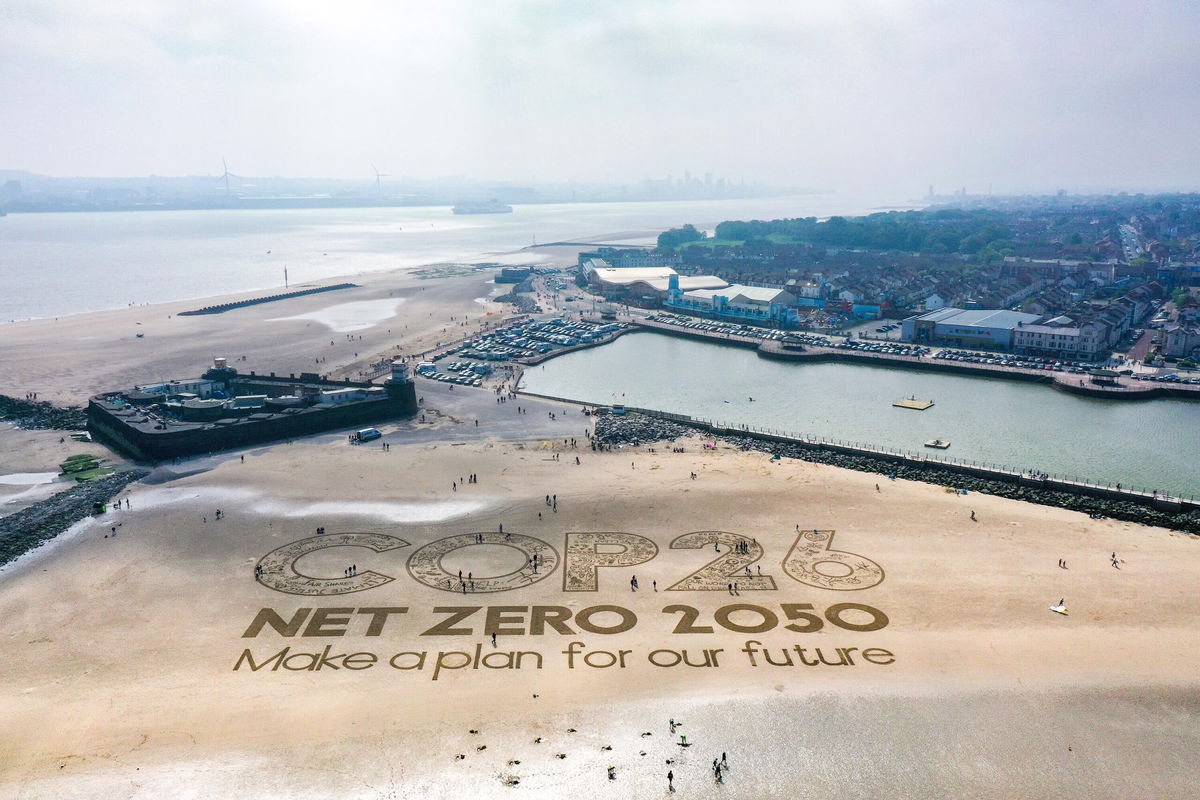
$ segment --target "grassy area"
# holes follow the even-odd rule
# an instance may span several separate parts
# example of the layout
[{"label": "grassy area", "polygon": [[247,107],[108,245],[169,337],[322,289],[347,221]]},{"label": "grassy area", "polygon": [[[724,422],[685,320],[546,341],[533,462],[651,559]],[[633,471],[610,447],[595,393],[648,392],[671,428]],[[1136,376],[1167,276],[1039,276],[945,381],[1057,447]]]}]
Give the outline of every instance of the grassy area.
[{"label": "grassy area", "polygon": [[[745,240],[741,240],[714,238],[708,238],[700,241],[688,242],[682,245],[680,249],[691,247],[703,247],[712,248],[720,246],[729,246],[733,247],[745,245]],[[782,234],[770,234],[765,238],[769,241],[776,244],[803,244],[802,240]]]}]

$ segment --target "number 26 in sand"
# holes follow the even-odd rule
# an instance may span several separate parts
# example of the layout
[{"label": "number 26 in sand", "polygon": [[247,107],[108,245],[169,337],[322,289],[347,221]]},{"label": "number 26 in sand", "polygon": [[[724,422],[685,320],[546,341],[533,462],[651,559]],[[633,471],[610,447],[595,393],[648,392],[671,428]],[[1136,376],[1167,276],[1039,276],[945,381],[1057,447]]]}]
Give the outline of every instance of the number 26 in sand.
[{"label": "number 26 in sand", "polygon": [[[557,569],[560,554],[546,541],[522,534],[489,532],[453,535],[427,543],[409,554],[406,566],[411,577],[427,587],[450,592],[489,593],[521,588],[544,580]],[[391,576],[372,570],[334,578],[303,573],[296,563],[311,552],[334,547],[366,548],[380,554],[409,547],[409,541],[379,533],[332,533],[306,538],[273,550],[260,560],[255,572],[259,583],[282,593],[305,595],[341,595],[375,588],[394,580]],[[774,576],[750,569],[764,556],[762,545],[733,532],[709,530],[686,533],[671,541],[672,550],[702,550],[712,546],[718,555],[711,561],[667,588],[671,591],[725,591],[734,583],[740,591],[777,590]],[[879,584],[885,576],[882,567],[868,557],[832,547],[835,530],[814,530],[800,532],[781,563],[783,572],[801,584],[836,591],[864,590]],[[601,568],[638,566],[658,556],[658,546],[648,537],[626,532],[572,532],[566,534],[562,590],[570,592],[598,592]],[[469,587],[459,575],[445,569],[441,560],[452,552],[480,545],[503,546],[521,552],[525,565],[500,576],[473,575]]]}]

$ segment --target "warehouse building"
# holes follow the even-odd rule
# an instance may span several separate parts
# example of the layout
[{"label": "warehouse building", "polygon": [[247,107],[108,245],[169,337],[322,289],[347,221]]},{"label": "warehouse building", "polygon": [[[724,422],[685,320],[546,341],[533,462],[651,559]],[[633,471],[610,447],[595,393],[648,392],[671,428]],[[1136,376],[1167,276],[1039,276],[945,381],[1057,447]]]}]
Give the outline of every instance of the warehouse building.
[{"label": "warehouse building", "polygon": [[1005,310],[970,310],[948,307],[905,319],[902,324],[902,340],[918,344],[1010,351],[1013,347],[1014,331],[1024,325],[1031,325],[1039,319],[1038,315]]}]

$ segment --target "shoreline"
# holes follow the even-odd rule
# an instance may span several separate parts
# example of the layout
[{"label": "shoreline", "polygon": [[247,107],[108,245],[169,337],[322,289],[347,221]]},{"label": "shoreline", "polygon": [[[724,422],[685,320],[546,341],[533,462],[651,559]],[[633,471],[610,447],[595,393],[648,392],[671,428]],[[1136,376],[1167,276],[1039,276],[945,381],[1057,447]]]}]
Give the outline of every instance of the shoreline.
[{"label": "shoreline", "polygon": [[[458,447],[412,443],[385,450],[348,446],[337,436],[253,450],[162,486],[130,486],[131,504],[4,568],[0,607],[12,630],[0,676],[12,728],[26,731],[0,759],[0,790],[34,798],[119,792],[141,798],[169,792],[302,798],[362,794],[366,785],[433,797],[604,796],[606,765],[617,765],[621,796],[655,796],[670,759],[688,797],[752,798],[844,784],[846,774],[814,768],[853,742],[870,762],[858,785],[868,794],[932,795],[998,797],[1036,777],[1045,797],[1114,797],[1133,786],[1122,760],[1168,759],[1156,796],[1180,798],[1193,770],[1166,746],[1195,726],[1196,597],[1185,589],[1195,580],[1194,539],[1166,531],[983,495],[964,498],[912,480],[888,481],[877,494],[872,475],[790,459],[778,462],[721,442],[714,453],[692,436],[681,455],[642,445],[598,454],[539,433],[523,440],[473,439]],[[507,593],[456,596],[418,582],[405,566],[411,553],[447,537],[497,529],[498,523],[564,551],[564,537],[575,531],[629,531],[654,543],[655,556],[637,566],[602,569],[596,592],[568,593],[558,572]],[[494,651],[481,630],[483,610],[463,622],[474,633],[443,638],[423,636],[446,603],[582,608],[609,603],[637,614],[636,627],[612,636],[503,632],[493,660],[514,649],[543,653],[537,669],[469,669],[399,671],[387,662],[397,652]],[[337,576],[351,560],[395,580],[358,594],[318,597],[279,594],[254,580],[252,568],[267,552],[313,535],[314,526],[400,537],[411,546],[381,553],[360,548],[311,554],[301,567],[306,574]],[[846,601],[884,610],[890,621],[884,630],[751,633],[721,628],[695,636],[674,635],[679,616],[664,607],[684,602],[712,626],[720,610],[740,603],[781,611],[780,603],[811,603],[821,610]],[[713,555],[670,546],[683,533],[715,528],[755,539],[764,549],[761,566],[779,585],[762,591],[671,591]],[[836,548],[870,559],[887,573],[882,583],[857,592],[835,592],[794,583],[780,568],[800,526],[837,530]],[[259,608],[270,607],[287,617],[306,607],[406,607],[378,637],[358,626],[336,639],[242,634]],[[846,666],[751,664],[741,650],[750,639],[768,648],[885,647],[896,663]],[[327,644],[336,652],[378,653],[382,661],[369,670],[233,669],[246,648],[260,661],[284,649],[321,652]],[[632,652],[628,669],[567,668],[562,652],[574,640],[596,650]],[[719,668],[661,668],[646,656],[656,648],[722,651]],[[471,560],[444,565],[502,575],[509,563],[497,549],[482,548]],[[475,504],[468,517],[389,512],[382,501],[431,511],[450,500]],[[527,417],[482,393],[477,398],[502,419],[552,424],[539,401]],[[706,781],[706,762],[726,750],[733,770],[724,788]],[[963,759],[992,758],[996,772],[965,773],[955,765]],[[1045,608],[1065,593],[1075,613],[1063,619]],[[681,749],[666,725],[680,719],[693,749]],[[481,479],[452,493],[449,482],[470,469]],[[1113,549],[1131,562],[1118,571],[1104,562]],[[1110,767],[1077,774],[1074,758]],[[579,414],[559,414],[573,431],[584,424]],[[542,502],[546,490],[558,493],[555,513]],[[464,400],[448,390],[426,404]],[[629,591],[630,573],[641,579],[644,591]],[[121,522],[119,538],[102,536]]]},{"label": "shoreline", "polygon": [[[1195,498],[1147,493],[1052,477],[1040,477],[1009,470],[995,469],[933,456],[878,449],[815,437],[792,436],[745,427],[733,428],[676,414],[646,409],[626,409],[636,416],[622,418],[634,433],[613,435],[611,443],[642,443],[687,435],[687,429],[720,439],[736,446],[837,467],[903,478],[948,488],[971,490],[1000,497],[1162,527],[1194,535],[1200,535],[1199,503]],[[636,414],[658,420],[660,428],[639,426]],[[1151,510],[1149,514],[1111,503],[1142,506]],[[616,417],[602,417],[597,423],[598,431],[604,419],[619,427]],[[559,398],[521,391],[525,395],[563,401]],[[1072,502],[1073,498],[1084,498],[1083,502]],[[832,458],[825,458],[823,453],[833,453]],[[644,437],[659,436],[657,440]]]},{"label": "shoreline", "polygon": [[[469,265],[494,263],[500,266],[527,263],[516,258],[520,257],[536,263],[557,258],[555,250],[571,249],[577,251],[632,238],[653,238],[671,226],[687,222],[689,214],[695,224],[710,225],[739,216],[729,206],[738,203],[747,207],[744,215],[756,215],[756,204],[779,204],[780,208],[769,213],[781,216],[788,214],[811,215],[804,204],[824,195],[786,195],[781,197],[747,198],[744,202],[728,200],[696,200],[594,201],[595,205],[631,205],[653,210],[656,206],[666,209],[665,214],[678,207],[677,219],[668,222],[646,219],[621,221],[611,220],[613,227],[594,234],[553,235],[553,243],[531,245],[512,242],[505,244],[503,232],[499,232],[480,247],[448,257],[417,258],[413,263],[356,269],[350,264],[346,269],[295,282],[294,286],[310,286],[333,281],[349,281],[357,277],[418,270],[439,265]],[[61,320],[81,315],[135,308],[152,308],[184,301],[221,301],[226,298],[236,299],[241,295],[286,289],[272,281],[233,291],[191,294],[134,305],[116,305],[95,309],[7,318],[0,320],[0,326],[43,320]],[[831,195],[827,213],[815,215],[822,218],[832,215],[861,216],[877,212],[877,206]],[[371,211],[379,206],[358,206],[321,209],[207,209],[181,210],[173,213],[224,213],[237,212]],[[57,216],[81,214],[138,214],[138,211],[72,211],[68,212],[23,212],[17,216]],[[526,204],[535,207],[585,208],[589,203],[562,203]],[[449,208],[441,205],[393,207],[425,210]],[[406,251],[399,249],[389,254],[400,258]],[[557,243],[566,241],[579,243],[566,248]],[[587,229],[586,222],[575,221],[582,231]],[[789,203],[800,207],[791,210],[784,205]],[[658,221],[663,225],[637,224]],[[922,206],[905,205],[914,209]]]}]

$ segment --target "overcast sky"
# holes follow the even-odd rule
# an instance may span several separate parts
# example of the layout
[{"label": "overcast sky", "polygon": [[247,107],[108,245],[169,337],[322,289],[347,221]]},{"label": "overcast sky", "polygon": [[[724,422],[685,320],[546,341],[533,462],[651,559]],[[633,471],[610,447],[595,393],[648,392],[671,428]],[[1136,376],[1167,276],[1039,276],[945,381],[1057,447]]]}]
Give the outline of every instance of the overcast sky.
[{"label": "overcast sky", "polygon": [[614,0],[378,0],[252,0],[176,2],[145,0],[0,0],[0,166],[60,175],[216,174],[223,158],[241,175],[370,177],[372,162],[391,175],[628,182],[688,170],[759,181],[859,191],[983,190],[1200,187],[1200,3],[1121,0],[997,2]]}]

